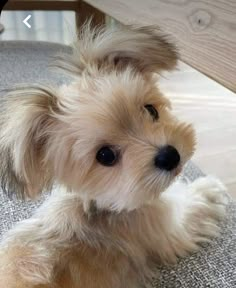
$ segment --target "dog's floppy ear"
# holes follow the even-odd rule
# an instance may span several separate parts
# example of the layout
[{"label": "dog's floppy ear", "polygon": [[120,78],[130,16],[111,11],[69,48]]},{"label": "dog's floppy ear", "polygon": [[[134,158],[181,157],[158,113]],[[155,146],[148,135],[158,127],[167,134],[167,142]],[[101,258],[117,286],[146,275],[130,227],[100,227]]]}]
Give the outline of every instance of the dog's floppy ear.
[{"label": "dog's floppy ear", "polygon": [[157,27],[151,26],[142,27],[124,26],[119,26],[115,28],[107,28],[101,27],[95,28],[91,28],[89,23],[82,28],[78,41],[74,44],[72,55],[61,55],[55,65],[75,75],[80,75],[83,71],[87,70],[88,72],[105,69],[105,70],[110,69],[119,68],[119,70],[128,66],[128,65],[141,72],[154,72],[158,73],[164,70],[172,70],[176,65],[178,56],[175,48],[160,31]]},{"label": "dog's floppy ear", "polygon": [[50,168],[44,160],[44,156],[46,147],[47,139],[52,128],[54,121],[53,114],[57,108],[57,100],[55,91],[48,87],[39,86],[19,87],[7,94],[4,99],[0,116],[0,183],[4,191],[9,194],[15,194],[20,197],[28,196],[33,198],[43,190],[49,188],[51,181]]}]

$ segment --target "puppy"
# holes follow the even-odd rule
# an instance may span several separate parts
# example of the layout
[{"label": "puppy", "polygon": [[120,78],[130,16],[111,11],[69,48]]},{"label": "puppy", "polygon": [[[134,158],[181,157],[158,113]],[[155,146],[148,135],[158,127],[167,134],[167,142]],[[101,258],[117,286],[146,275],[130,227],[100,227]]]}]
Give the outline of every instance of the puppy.
[{"label": "puppy", "polygon": [[172,113],[170,103],[158,89],[156,75],[175,67],[177,60],[176,50],[159,31],[152,27],[126,27],[110,29],[98,28],[93,30],[87,24],[82,30],[71,54],[59,57],[57,65],[73,75],[73,82],[60,88],[36,85],[18,88],[7,95],[0,127],[1,185],[6,193],[33,198],[56,185],[50,196],[31,218],[20,223],[3,237],[0,250],[0,288],[131,288],[140,287],[153,276],[153,262],[164,263],[173,263],[180,257],[198,249],[200,243],[207,242],[219,232],[218,222],[225,214],[226,199],[224,195],[225,188],[218,180],[210,177],[201,178],[188,185],[174,181],[194,152],[195,138],[192,126],[177,120]]}]

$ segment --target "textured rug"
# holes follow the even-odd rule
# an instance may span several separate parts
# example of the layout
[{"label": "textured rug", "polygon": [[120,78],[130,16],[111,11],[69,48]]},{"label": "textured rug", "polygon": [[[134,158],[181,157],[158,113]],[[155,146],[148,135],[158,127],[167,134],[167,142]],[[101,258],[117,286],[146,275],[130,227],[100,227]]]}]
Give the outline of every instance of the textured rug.
[{"label": "textured rug", "polygon": [[[214,240],[212,244],[205,245],[201,251],[184,259],[181,259],[177,265],[168,267],[157,267],[157,273],[158,277],[154,279],[152,287],[160,288],[236,288],[236,207],[235,203],[231,202],[228,207],[227,218],[222,224],[222,232],[219,238]],[[0,42],[0,90],[11,87],[13,84],[38,82],[41,83],[53,83],[60,84],[68,80],[67,79],[47,70],[48,65],[52,56],[61,51],[69,51],[69,48],[61,45],[41,42]],[[0,190],[0,236],[20,220],[30,217],[35,209],[40,205],[42,199],[36,202],[23,202],[7,198]],[[182,177],[183,181],[190,182],[204,174],[192,163],[187,164]]]}]

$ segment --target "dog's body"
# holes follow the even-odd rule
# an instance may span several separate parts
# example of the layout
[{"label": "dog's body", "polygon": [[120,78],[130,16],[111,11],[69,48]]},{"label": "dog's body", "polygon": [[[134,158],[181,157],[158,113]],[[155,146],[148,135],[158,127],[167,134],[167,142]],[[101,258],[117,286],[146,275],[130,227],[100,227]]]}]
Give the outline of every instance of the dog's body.
[{"label": "dog's body", "polygon": [[84,212],[83,206],[77,194],[60,193],[56,192],[52,195],[32,218],[21,223],[7,235],[5,242],[7,247],[0,261],[1,281],[3,287],[43,287],[52,288],[113,287],[138,287],[147,277],[151,276],[152,268],[150,260],[155,260],[161,263],[174,263],[178,256],[184,256],[189,252],[195,251],[199,248],[198,243],[209,241],[209,237],[217,236],[218,231],[217,222],[224,214],[225,199],[222,194],[224,187],[216,180],[212,178],[202,178],[190,185],[177,182],[154,203],[128,213],[112,214],[106,211],[99,214],[92,215],[89,220]]},{"label": "dog's body", "polygon": [[218,233],[217,221],[224,216],[226,200],[224,196],[224,186],[214,178],[202,178],[189,185],[178,182],[171,184],[193,152],[194,148],[194,133],[191,126],[180,122],[171,114],[169,102],[165,99],[156,86],[155,72],[172,69],[176,63],[176,54],[172,46],[150,28],[133,29],[129,30],[121,28],[114,31],[90,30],[87,25],[83,31],[80,43],[80,58],[75,48],[74,55],[61,60],[57,64],[71,72],[78,78],[71,84],[58,89],[36,86],[21,89],[9,94],[6,107],[9,107],[1,119],[0,142],[2,186],[4,190],[34,197],[56,181],[59,187],[39,209],[32,218],[19,224],[3,238],[0,253],[0,287],[15,288],[131,288],[138,287],[152,276],[153,262],[166,263],[175,262],[178,256],[184,256],[189,252],[197,250],[201,242],[207,241]]}]

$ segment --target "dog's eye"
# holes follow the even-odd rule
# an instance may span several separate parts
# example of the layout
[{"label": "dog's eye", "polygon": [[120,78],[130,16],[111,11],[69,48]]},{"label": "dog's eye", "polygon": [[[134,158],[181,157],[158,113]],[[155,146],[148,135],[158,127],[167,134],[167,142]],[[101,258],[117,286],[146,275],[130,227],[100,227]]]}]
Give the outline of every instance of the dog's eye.
[{"label": "dog's eye", "polygon": [[96,156],[97,161],[101,164],[105,166],[112,166],[117,162],[118,156],[118,152],[117,154],[111,146],[105,146],[101,148],[100,148],[97,153]]},{"label": "dog's eye", "polygon": [[149,104],[144,106],[147,111],[148,111],[151,116],[152,116],[153,120],[158,120],[159,116],[158,112],[153,105]]}]

